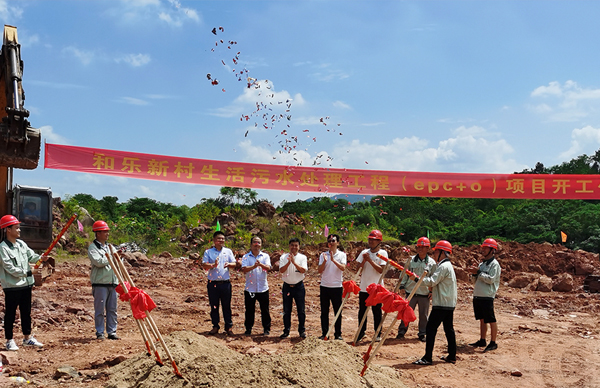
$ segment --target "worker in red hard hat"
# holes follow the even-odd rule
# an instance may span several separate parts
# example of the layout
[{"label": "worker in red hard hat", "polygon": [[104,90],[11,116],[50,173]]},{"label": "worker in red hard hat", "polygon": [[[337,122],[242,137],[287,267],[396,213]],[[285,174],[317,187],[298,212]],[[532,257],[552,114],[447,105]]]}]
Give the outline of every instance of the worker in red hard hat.
[{"label": "worker in red hard hat", "polygon": [[[361,323],[365,314],[367,314],[367,310],[366,301],[369,296],[366,288],[371,284],[376,283],[383,284],[383,279],[380,280],[385,261],[377,256],[378,254],[387,258],[388,254],[385,250],[380,248],[382,240],[382,233],[378,230],[372,230],[368,237],[368,248],[364,250],[357,256],[356,261],[361,264],[362,270],[360,283],[359,302],[358,322]],[[374,325],[374,331],[377,331],[382,319],[381,303],[371,307],[373,315]],[[359,342],[365,335],[367,324],[367,319],[365,319],[363,326],[359,328],[359,333],[356,342]],[[380,339],[379,335],[376,340]]]},{"label": "worker in red hard hat", "polygon": [[107,255],[112,255],[108,241],[110,228],[105,221],[99,220],[94,222],[92,229],[95,234],[95,238],[88,248],[88,256],[91,262],[91,271],[90,278],[92,286],[92,294],[94,298],[94,317],[96,336],[97,339],[102,340],[105,338],[105,324],[108,338],[112,340],[118,340],[117,331],[117,302],[118,298],[116,290],[118,283],[118,279],[110,265]]},{"label": "worker in red hard hat", "polygon": [[[455,332],[453,326],[453,316],[457,301],[457,283],[455,273],[450,258],[452,251],[452,246],[447,240],[441,240],[435,245],[433,257],[437,264],[435,271],[423,278],[422,284],[432,288],[432,308],[426,328],[426,351],[424,356],[412,364],[419,365],[431,365],[436,334],[439,327],[442,323],[448,344],[448,355],[440,358],[446,362],[456,363],[456,343]],[[418,282],[418,278],[412,274],[411,280]]]},{"label": "worker in red hard hat", "polygon": [[[417,255],[413,256],[405,265],[406,270],[414,273],[420,277],[426,270],[430,275],[434,272],[436,265],[436,261],[427,254],[430,248],[430,240],[426,237],[420,237],[416,244]],[[409,303],[410,307],[414,310],[418,305],[419,314],[418,333],[418,337],[421,342],[425,342],[426,334],[426,329],[430,305],[431,292],[428,286],[421,284],[414,294]],[[401,280],[400,287],[406,290],[407,295],[411,293],[417,284],[410,280],[408,275],[404,274]],[[401,321],[396,339],[402,339],[408,330],[408,323]]]},{"label": "worker in red hard hat", "polygon": [[31,313],[32,289],[35,283],[30,264],[36,262],[40,259],[44,261],[48,260],[49,256],[40,256],[30,249],[24,241],[20,240],[20,222],[14,215],[6,215],[0,218],[0,225],[4,238],[0,245],[0,281],[5,297],[4,329],[6,342],[6,350],[15,351],[19,349],[13,338],[13,327],[15,320],[17,307],[20,311],[21,327],[24,338],[22,344],[28,346],[43,347],[43,344],[32,336]]},{"label": "worker in red hard hat", "polygon": [[[500,284],[501,268],[499,263],[495,258],[495,254],[498,249],[498,245],[495,239],[489,238],[482,243],[480,248],[483,255],[483,261],[477,266],[474,265],[468,268],[475,280],[475,284],[473,292],[473,304],[475,319],[480,321],[480,339],[474,343],[468,345],[475,347],[485,347],[484,352],[497,349],[497,345],[496,341],[498,332],[497,323],[494,311],[494,300]],[[490,343],[486,345],[487,324],[490,325],[491,338]]]}]

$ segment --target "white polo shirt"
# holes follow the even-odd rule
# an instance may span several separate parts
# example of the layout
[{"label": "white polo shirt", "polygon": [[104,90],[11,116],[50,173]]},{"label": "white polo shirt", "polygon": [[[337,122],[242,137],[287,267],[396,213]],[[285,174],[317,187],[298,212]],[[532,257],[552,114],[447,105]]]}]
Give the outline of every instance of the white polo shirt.
[{"label": "white polo shirt", "polygon": [[[292,285],[296,284],[304,280],[305,276],[305,273],[301,273],[293,264],[290,264],[285,272],[282,273],[282,280],[286,283]],[[300,253],[296,253],[294,261],[302,268],[308,271],[307,261],[307,257]],[[286,265],[289,261],[290,253],[284,253],[280,258],[280,268]]]},{"label": "white polo shirt", "polygon": [[[369,263],[366,263],[363,267],[361,276],[360,287],[362,292],[367,292],[367,288],[370,284],[374,283],[378,283],[380,277],[381,273],[377,272],[373,266]],[[376,256],[379,254],[387,258],[388,256],[387,252],[381,248],[378,252],[374,253],[369,249],[364,249],[355,260],[359,263],[362,263],[364,259],[363,258],[363,254],[368,253],[372,261],[377,264],[381,266],[385,265],[385,261]],[[383,278],[379,284],[383,284]]]},{"label": "white polo shirt", "polygon": [[[325,264],[325,268],[321,275],[321,286],[331,288],[338,288],[342,287],[343,277],[343,270],[340,270],[336,265],[332,263],[329,251],[321,253],[319,260],[319,266],[324,262],[324,258],[327,257],[327,263]],[[333,257],[335,261],[345,266],[347,262],[347,255],[343,251],[337,250]]]}]

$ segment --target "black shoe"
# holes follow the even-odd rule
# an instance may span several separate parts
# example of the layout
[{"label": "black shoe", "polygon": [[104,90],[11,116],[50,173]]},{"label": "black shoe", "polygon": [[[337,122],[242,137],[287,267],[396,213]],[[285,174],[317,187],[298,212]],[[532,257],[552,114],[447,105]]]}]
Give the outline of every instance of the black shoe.
[{"label": "black shoe", "polygon": [[301,338],[305,338],[307,337],[306,332],[301,332],[300,334],[299,332],[299,337]]},{"label": "black shoe", "polygon": [[323,340],[327,337],[324,335],[321,336],[319,336],[318,339]]},{"label": "black shoe", "polygon": [[284,339],[289,337],[289,332],[284,331],[279,337],[279,338]]},{"label": "black shoe", "polygon": [[113,334],[108,334],[108,339],[113,340],[117,340],[121,339],[115,334],[117,333],[111,333]]},{"label": "black shoe", "polygon": [[422,358],[418,360],[413,362],[413,364],[418,365],[432,365],[432,361]]},{"label": "black shoe", "polygon": [[270,335],[270,330],[264,330],[263,335],[266,336]]},{"label": "black shoe", "polygon": [[214,335],[218,333],[219,329],[218,327],[212,327],[214,328],[210,330],[209,333],[210,335]]},{"label": "black shoe", "polygon": [[252,334],[251,331],[252,330],[246,330],[244,334],[247,336],[250,336]]},{"label": "black shoe", "polygon": [[448,356],[441,356],[440,359],[448,363],[454,364],[456,363],[456,359],[455,358],[451,358]]},{"label": "black shoe", "polygon": [[419,338],[419,341],[424,342],[426,342],[426,338],[425,335],[421,335],[417,338]]},{"label": "black shoe", "polygon": [[493,341],[491,341],[484,350],[484,352],[493,351],[491,350],[496,350],[498,348],[497,344]]},{"label": "black shoe", "polygon": [[396,339],[403,339],[405,334],[403,333],[401,333],[399,332],[396,337]]},{"label": "black shoe", "polygon": [[476,342],[469,344],[469,346],[478,347],[484,347],[486,346],[486,342],[485,339],[481,339]]},{"label": "black shoe", "polygon": [[105,338],[104,333],[96,333],[96,338],[99,340],[104,340]]},{"label": "black shoe", "polygon": [[336,336],[335,335],[335,340],[342,340],[343,342],[343,337],[340,335]]}]

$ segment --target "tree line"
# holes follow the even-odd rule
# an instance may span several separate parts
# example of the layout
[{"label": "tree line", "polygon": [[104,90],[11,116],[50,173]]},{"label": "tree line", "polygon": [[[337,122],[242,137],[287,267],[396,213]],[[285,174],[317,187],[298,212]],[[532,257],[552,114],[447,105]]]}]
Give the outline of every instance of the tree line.
[{"label": "tree line", "polygon": [[[374,196],[361,202],[351,203],[341,195],[337,198],[322,197],[281,203],[276,209],[280,215],[291,214],[299,221],[282,229],[266,223],[278,220],[261,220],[261,229],[277,231],[276,237],[268,240],[267,248],[285,246],[289,237],[299,237],[306,243],[319,243],[325,241],[323,231],[327,225],[329,232],[339,234],[349,239],[364,239],[371,229],[381,229],[385,239],[393,239],[412,245],[420,236],[429,236],[431,240],[445,239],[460,245],[479,243],[488,237],[516,241],[521,243],[538,242],[561,243],[561,231],[567,234],[566,247],[600,253],[600,201],[437,198]],[[177,250],[177,238],[200,224],[215,225],[217,216],[223,213],[232,213],[242,222],[254,214],[258,203],[265,200],[259,199],[256,192],[250,189],[222,187],[218,198],[204,198],[192,207],[185,205],[177,206],[147,198],[133,198],[121,203],[113,195],[97,199],[88,194],[78,194],[66,197],[64,217],[69,217],[80,206],[85,208],[94,219],[104,219],[112,226],[115,242],[135,241],[152,251]],[[561,164],[547,168],[541,163],[537,163],[535,168],[518,172],[530,174],[600,174],[600,149],[592,156],[582,155]],[[257,226],[240,222],[236,230],[240,242],[233,241],[234,245],[245,247],[248,242],[249,230]],[[206,241],[197,250],[203,250],[211,241]]]}]

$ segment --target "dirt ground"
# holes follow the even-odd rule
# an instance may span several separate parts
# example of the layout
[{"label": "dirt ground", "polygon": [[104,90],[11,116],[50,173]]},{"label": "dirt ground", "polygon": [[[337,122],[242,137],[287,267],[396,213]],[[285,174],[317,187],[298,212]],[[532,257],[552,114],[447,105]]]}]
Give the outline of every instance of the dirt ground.
[{"label": "dirt ground", "polygon": [[[366,338],[355,348],[350,345],[357,326],[358,297],[351,297],[343,312],[343,341],[320,342],[319,276],[312,266],[305,280],[307,292],[307,339],[302,341],[294,330],[297,321],[294,313],[292,317],[292,335],[286,340],[279,339],[282,329],[281,277],[276,273],[269,274],[272,326],[270,336],[263,336],[258,311],[253,336],[244,336],[243,275],[237,271],[232,274],[234,336],[207,334],[211,327],[205,275],[196,262],[187,258],[153,258],[128,269],[134,281],[151,296],[158,306],[152,314],[184,376],[183,380],[176,378],[168,361],[161,368],[145,352],[145,347],[128,304],[119,301],[119,341],[95,340],[93,320],[93,302],[89,280],[89,260],[85,257],[57,265],[56,272],[34,291],[33,315],[35,337],[46,345],[41,349],[22,348],[16,352],[1,351],[5,370],[0,379],[0,386],[19,386],[7,376],[23,376],[37,386],[134,387],[206,386],[273,387],[287,386],[376,387],[482,387],[600,387],[600,341],[599,295],[582,292],[583,276],[574,276],[575,288],[570,292],[544,292],[508,287],[508,281],[523,272],[511,271],[508,261],[519,260],[526,269],[530,263],[539,261],[548,276],[554,276],[569,264],[560,264],[562,254],[547,256],[544,252],[565,252],[564,248],[553,246],[507,246],[501,264],[505,273],[495,305],[499,329],[498,350],[486,353],[466,345],[478,339],[479,327],[473,316],[471,303],[472,285],[466,281],[459,281],[459,299],[454,318],[458,347],[458,362],[453,366],[438,359],[444,354],[446,341],[442,329],[438,330],[433,366],[416,366],[411,363],[424,354],[424,343],[417,341],[415,328],[411,327],[404,340],[395,340],[396,327],[364,377],[358,377],[362,366],[362,354],[367,350],[373,330],[370,316]],[[457,268],[476,259],[476,249],[458,252]],[[71,374],[57,371],[61,366],[72,366]],[[385,279],[390,290],[397,279]],[[20,329],[16,324],[15,337],[20,344]],[[384,329],[392,322],[388,316]]]}]

